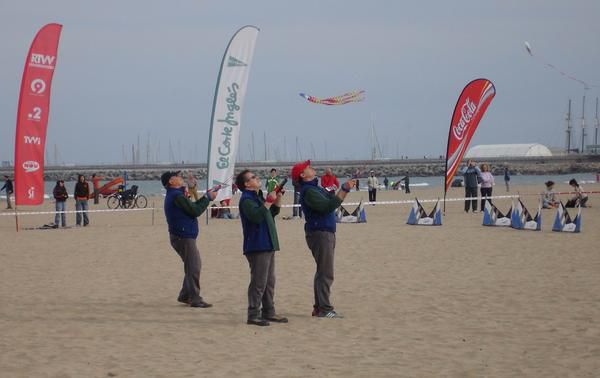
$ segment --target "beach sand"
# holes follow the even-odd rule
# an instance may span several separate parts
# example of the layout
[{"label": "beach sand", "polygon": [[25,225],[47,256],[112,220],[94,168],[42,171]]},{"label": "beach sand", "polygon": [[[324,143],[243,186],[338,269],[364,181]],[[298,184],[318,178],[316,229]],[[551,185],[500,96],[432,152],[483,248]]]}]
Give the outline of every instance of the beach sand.
[{"label": "beach sand", "polygon": [[[197,241],[202,257],[201,292],[213,309],[193,309],[176,302],[183,274],[181,261],[169,244],[160,196],[148,201],[157,207],[152,225],[152,212],[90,214],[91,227],[53,230],[22,230],[16,233],[13,217],[0,217],[0,377],[312,377],[597,377],[600,370],[600,196],[591,195],[592,208],[584,209],[581,234],[556,233],[551,231],[555,210],[544,210],[542,232],[482,226],[482,214],[463,213],[463,202],[448,202],[443,227],[406,226],[410,205],[366,206],[367,224],[339,224],[337,233],[336,276],[331,299],[345,319],[319,319],[311,317],[314,262],[304,240],[303,220],[277,220],[281,250],[277,255],[276,309],[291,322],[260,327],[245,325],[249,269],[241,251],[241,227],[238,220],[212,220],[207,227],[201,217],[201,234]],[[439,190],[415,187],[412,194],[379,191],[378,200],[437,198]],[[50,215],[20,216],[21,228],[40,226],[53,220]],[[524,202],[535,213],[538,197],[525,195]],[[367,200],[367,192],[352,192],[349,201]],[[542,188],[522,186],[510,192],[533,193]],[[508,210],[510,200],[496,200],[499,209]],[[462,189],[452,189],[447,197],[463,197]],[[494,194],[505,194],[503,186],[497,185]],[[68,214],[68,223],[74,225],[74,214]],[[587,190],[598,190],[596,185],[587,185]],[[563,183],[556,190],[569,190]],[[42,208],[53,209],[51,201]],[[290,215],[289,207],[280,215]]]}]

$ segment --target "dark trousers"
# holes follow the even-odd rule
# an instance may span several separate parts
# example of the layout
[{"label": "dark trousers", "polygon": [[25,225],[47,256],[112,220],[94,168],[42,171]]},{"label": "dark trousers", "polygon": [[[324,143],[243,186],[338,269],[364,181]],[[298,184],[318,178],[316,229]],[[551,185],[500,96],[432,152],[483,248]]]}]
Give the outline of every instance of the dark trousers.
[{"label": "dark trousers", "polygon": [[179,300],[194,302],[202,301],[202,297],[200,295],[200,285],[199,283],[201,267],[201,260],[199,252],[197,248],[195,239],[185,238],[170,234],[170,243],[173,248],[182,259],[184,266],[184,273],[185,273],[181,290],[179,296]]},{"label": "dark trousers", "polygon": [[[274,301],[274,289],[276,280],[275,275],[275,252],[253,252],[245,255],[249,263],[251,278],[248,288],[248,319],[259,318],[259,317],[266,318],[275,316]],[[262,307],[262,315],[261,312],[261,305]]]},{"label": "dark trousers", "polygon": [[368,192],[369,198],[369,202],[376,202],[376,194],[377,190],[375,189],[369,189]]},{"label": "dark trousers", "polygon": [[405,184],[405,193],[410,193],[410,189],[409,184]]},{"label": "dark trousers", "polygon": [[471,206],[473,211],[477,211],[477,187],[472,187],[466,186],[465,189],[465,197],[468,198],[474,198],[471,200],[465,200],[465,206],[464,208],[467,213],[469,210],[469,206]]},{"label": "dark trousers", "polygon": [[302,217],[302,209],[300,205],[300,192],[294,191],[294,203],[292,204],[296,205],[293,207],[293,216],[297,216]]},{"label": "dark trousers", "polygon": [[334,255],[336,239],[335,233],[324,231],[306,231],[306,241],[316,263],[316,272],[314,278],[314,307],[322,311],[332,311],[333,307],[330,302],[330,289],[334,280]]},{"label": "dark trousers", "polygon": [[[484,187],[480,188],[482,200],[481,198],[481,208],[482,210],[486,207],[485,206],[486,197],[491,197],[492,195],[492,189],[494,188],[482,188]],[[491,203],[492,203],[492,200],[490,199],[486,199]]]}]

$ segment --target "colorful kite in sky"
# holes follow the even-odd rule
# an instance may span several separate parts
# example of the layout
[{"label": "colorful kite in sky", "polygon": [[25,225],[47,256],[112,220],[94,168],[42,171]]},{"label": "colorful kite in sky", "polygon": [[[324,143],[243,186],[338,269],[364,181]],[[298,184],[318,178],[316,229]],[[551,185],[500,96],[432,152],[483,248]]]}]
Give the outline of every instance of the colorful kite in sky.
[{"label": "colorful kite in sky", "polygon": [[298,94],[303,98],[312,103],[326,105],[342,105],[354,102],[359,102],[365,99],[364,95],[365,91],[361,90],[362,91],[355,91],[343,94],[343,95],[322,99],[302,93]]},{"label": "colorful kite in sky", "polygon": [[563,76],[580,84],[584,86],[584,90],[588,90],[592,87],[598,87],[598,85],[594,85],[590,84],[585,81],[578,78],[568,73],[563,71],[552,64],[547,62],[542,58],[538,56],[533,54],[532,48],[528,41],[524,41],[525,48],[528,53],[531,57],[547,67],[559,73]]}]

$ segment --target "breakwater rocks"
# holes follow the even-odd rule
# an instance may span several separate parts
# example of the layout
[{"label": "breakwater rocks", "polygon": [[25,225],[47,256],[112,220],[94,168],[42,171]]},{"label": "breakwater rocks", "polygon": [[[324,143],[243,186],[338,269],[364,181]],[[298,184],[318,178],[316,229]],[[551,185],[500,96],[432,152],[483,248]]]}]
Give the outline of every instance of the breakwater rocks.
[{"label": "breakwater rocks", "polygon": [[[353,176],[358,172],[359,177],[366,177],[372,169],[378,177],[386,176],[390,177],[407,176],[416,177],[443,176],[445,171],[445,161],[438,159],[421,159],[393,160],[324,161],[313,161],[313,165],[320,175],[326,167],[331,167],[336,175],[341,178]],[[159,165],[105,165],[55,166],[45,167],[45,180],[52,181],[61,179],[67,181],[75,181],[78,174],[82,174],[89,178],[94,173],[108,179],[122,176],[126,171],[129,180],[159,180],[162,173],[168,170],[181,170],[185,173],[190,172],[196,177],[201,179],[206,178],[206,164],[163,164]],[[508,167],[512,175],[545,175],[596,172],[600,172],[600,155],[576,155],[574,156],[560,156],[541,158],[501,158],[479,159],[477,163],[488,163],[493,174],[497,176],[503,175],[504,167]],[[276,168],[280,175],[289,175],[293,162],[242,162],[237,164],[236,173],[246,168],[253,170],[263,177],[267,177],[271,168]],[[13,176],[12,167],[0,168],[0,175],[7,174]]]}]

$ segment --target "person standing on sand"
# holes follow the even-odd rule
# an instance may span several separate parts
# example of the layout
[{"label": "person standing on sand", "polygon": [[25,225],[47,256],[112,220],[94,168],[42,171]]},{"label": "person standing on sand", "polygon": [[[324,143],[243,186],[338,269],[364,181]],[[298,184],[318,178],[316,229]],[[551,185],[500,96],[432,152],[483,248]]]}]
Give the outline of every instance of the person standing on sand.
[{"label": "person standing on sand", "polygon": [[247,324],[261,326],[269,326],[270,322],[281,323],[287,323],[289,319],[277,315],[274,307],[275,273],[275,252],[279,250],[279,244],[274,217],[279,214],[281,205],[282,191],[275,192],[276,186],[272,186],[272,191],[264,198],[261,189],[260,177],[248,170],[243,170],[236,178],[236,184],[242,193],[239,204],[240,217],[243,231],[243,252],[249,264],[251,279],[248,288],[248,301]]},{"label": "person standing on sand", "polygon": [[479,180],[480,180],[479,175],[480,174],[479,170],[473,161],[469,159],[467,162],[467,166],[464,171],[465,197],[466,197],[464,209],[468,214],[470,204],[473,212],[473,213],[477,213],[477,198],[478,194],[477,192]]},{"label": "person standing on sand", "polygon": [[92,179],[94,198],[94,205],[99,204],[100,190],[101,185],[100,184],[100,180],[104,179],[105,178],[101,176],[97,176],[94,172],[94,174],[92,174]]},{"label": "person standing on sand", "polygon": [[198,308],[208,308],[213,306],[208,303],[200,296],[200,284],[201,258],[196,244],[196,240],[199,232],[197,219],[206,209],[209,204],[217,196],[217,190],[207,190],[206,194],[197,201],[190,200],[185,194],[184,180],[181,176],[179,171],[169,171],[162,174],[161,181],[166,190],[166,194],[164,202],[164,210],[168,226],[170,244],[184,262],[184,280],[177,301]]},{"label": "person standing on sand", "polygon": [[486,164],[482,164],[481,167],[480,177],[481,181],[481,185],[480,190],[482,199],[481,200],[481,206],[482,212],[485,207],[485,201],[492,203],[490,198],[492,195],[493,187],[495,184],[494,178],[492,174],[489,170],[489,166]]},{"label": "person standing on sand", "polygon": [[0,193],[2,190],[6,190],[7,205],[6,209],[12,209],[12,207],[10,197],[12,195],[13,191],[13,184],[8,175],[4,175],[5,182],[4,186],[0,189]]},{"label": "person standing on sand", "polygon": [[506,192],[509,192],[510,186],[509,188],[510,178],[511,180],[509,169],[510,168],[506,167],[504,169],[504,180],[506,188]]},{"label": "person standing on sand", "polygon": [[82,217],[83,219],[83,225],[84,227],[89,225],[89,220],[88,216],[87,211],[89,207],[88,203],[90,191],[89,184],[85,179],[83,175],[78,175],[78,181],[75,186],[74,195],[76,202],[76,226],[82,226]]},{"label": "person standing on sand", "polygon": [[67,191],[64,185],[64,180],[58,180],[53,190],[53,196],[56,202],[55,205],[55,209],[56,211],[54,223],[58,228],[59,224],[59,220],[62,222],[62,227],[66,227],[66,216],[65,212],[66,208],[65,203],[69,196]]},{"label": "person standing on sand", "polygon": [[354,178],[344,183],[336,195],[327,193],[324,189],[319,186],[315,171],[310,165],[310,160],[294,164],[291,175],[294,181],[299,182],[301,187],[300,202],[305,215],[305,235],[306,241],[316,263],[316,272],[314,278],[314,300],[312,316],[327,318],[337,318],[342,317],[334,309],[330,301],[330,289],[334,279],[334,256],[336,240],[336,222],[335,211],[341,204],[355,184]]},{"label": "person standing on sand", "polygon": [[377,191],[379,184],[377,177],[374,175],[374,171],[372,170],[371,170],[367,181],[368,187],[369,202],[376,202],[376,197]]}]

